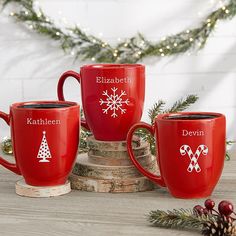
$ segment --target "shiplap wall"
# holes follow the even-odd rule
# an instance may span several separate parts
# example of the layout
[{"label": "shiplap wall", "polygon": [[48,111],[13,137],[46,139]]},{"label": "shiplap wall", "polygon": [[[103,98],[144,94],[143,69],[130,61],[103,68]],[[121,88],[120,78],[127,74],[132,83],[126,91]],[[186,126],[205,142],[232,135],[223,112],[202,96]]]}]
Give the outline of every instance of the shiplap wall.
[{"label": "shiplap wall", "polygon": [[[207,43],[206,47],[200,52],[173,57],[157,59],[149,59],[142,61],[146,66],[146,100],[143,120],[147,120],[147,111],[157,99],[166,100],[169,105],[178,99],[189,94],[198,94],[201,99],[189,110],[204,111],[215,111],[224,113],[227,117],[227,135],[229,139],[236,139],[236,23],[236,19],[219,23],[218,27]],[[210,12],[216,8],[218,1],[194,0],[178,0],[172,1],[156,0],[38,0],[39,4],[46,13],[60,24],[66,25],[65,20],[70,24],[78,23],[83,28],[87,29],[92,34],[100,36],[101,31],[103,39],[116,44],[118,39],[132,36],[138,32],[142,32],[149,40],[160,40],[163,36],[176,33],[189,27],[194,27]],[[8,15],[14,5],[0,14],[0,109],[7,112],[10,104],[18,101],[52,99],[56,99],[56,87],[59,76],[68,69],[79,71],[79,67],[86,62],[74,61],[72,55],[65,55],[55,42],[43,36],[37,34],[14,22]],[[80,89],[76,81],[70,79],[66,85],[66,100],[80,101]],[[1,123],[3,131],[0,135],[4,136],[7,132],[6,126]]]}]

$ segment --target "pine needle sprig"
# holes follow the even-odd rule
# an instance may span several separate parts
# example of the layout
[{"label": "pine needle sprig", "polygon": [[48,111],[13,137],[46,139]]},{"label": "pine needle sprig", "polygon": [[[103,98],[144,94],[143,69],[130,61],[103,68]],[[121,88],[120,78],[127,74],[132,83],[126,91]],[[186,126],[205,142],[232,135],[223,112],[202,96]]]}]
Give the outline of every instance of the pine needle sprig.
[{"label": "pine needle sprig", "polygon": [[166,110],[165,109],[165,113],[171,113],[180,112],[185,110],[190,106],[195,103],[198,99],[198,96],[196,95],[188,95],[185,99],[181,99],[175,102],[171,108]]},{"label": "pine needle sprig", "polygon": [[90,60],[98,62],[115,63],[135,63],[147,57],[161,57],[181,54],[191,50],[199,50],[204,47],[209,37],[216,27],[217,21],[231,19],[236,15],[236,0],[229,0],[228,4],[219,8],[208,15],[198,26],[188,30],[184,30],[174,35],[168,36],[161,40],[156,42],[152,42],[148,40],[140,33],[113,46],[93,35],[89,35],[83,31],[77,26],[70,28],[65,28],[57,26],[52,19],[45,15],[43,11],[39,7],[35,7],[34,0],[0,0],[4,6],[14,3],[20,6],[21,10],[10,15],[18,21],[23,23],[31,29],[37,32],[60,42],[60,45],[63,50],[70,53],[75,56],[75,59]]},{"label": "pine needle sprig", "polygon": [[170,210],[166,211],[160,210],[151,211],[148,216],[148,221],[154,225],[154,226],[166,228],[185,229],[195,229],[199,230],[202,228],[203,224],[214,218],[214,216],[209,216],[201,215],[203,216],[195,215],[194,215],[192,210],[184,209],[175,209],[171,211]]},{"label": "pine needle sprig", "polygon": [[[170,109],[164,109],[165,101],[161,100],[160,100],[153,105],[151,109],[149,109],[148,113],[151,124],[153,124],[156,116],[163,113],[170,113],[182,111],[186,109],[191,105],[195,103],[198,99],[198,96],[194,95],[188,95],[185,99],[182,98],[175,102]],[[143,129],[138,129],[135,134],[144,140],[149,142],[150,144],[151,153],[154,155],[156,154],[155,140],[154,138],[147,130]]]},{"label": "pine needle sprig", "polygon": [[148,115],[150,120],[153,125],[153,123],[154,121],[156,116],[161,113],[163,112],[163,108],[166,103],[164,101],[160,100],[158,102],[154,103],[154,104],[150,110],[149,108]]},{"label": "pine needle sprig", "polygon": [[[236,143],[236,141],[226,140],[226,147],[230,147],[232,145]],[[228,150],[226,150],[226,160],[229,161],[231,157],[230,154]]]}]

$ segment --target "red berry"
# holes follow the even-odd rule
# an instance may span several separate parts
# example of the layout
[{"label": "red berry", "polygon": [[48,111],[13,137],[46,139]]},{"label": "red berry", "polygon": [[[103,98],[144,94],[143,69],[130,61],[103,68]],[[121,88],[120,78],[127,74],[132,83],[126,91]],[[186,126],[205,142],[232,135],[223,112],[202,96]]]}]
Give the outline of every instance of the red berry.
[{"label": "red berry", "polygon": [[231,202],[224,200],[220,202],[218,206],[219,213],[222,215],[227,216],[231,215],[233,213],[234,209],[233,204]]},{"label": "red berry", "polygon": [[206,208],[203,209],[203,214],[207,216],[209,214],[209,210]]},{"label": "red berry", "polygon": [[193,210],[196,215],[200,215],[204,214],[204,208],[202,206],[198,205],[197,205],[195,206],[194,206]]},{"label": "red berry", "polygon": [[215,203],[212,199],[208,199],[205,201],[205,205],[206,209],[211,211],[214,207],[215,205]]}]

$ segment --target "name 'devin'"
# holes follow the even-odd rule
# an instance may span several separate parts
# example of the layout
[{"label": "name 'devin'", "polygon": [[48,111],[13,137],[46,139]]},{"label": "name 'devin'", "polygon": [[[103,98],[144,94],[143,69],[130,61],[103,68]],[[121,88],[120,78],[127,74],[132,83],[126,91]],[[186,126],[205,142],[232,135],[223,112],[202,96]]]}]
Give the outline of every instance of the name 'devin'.
[{"label": "name 'devin'", "polygon": [[56,119],[46,119],[48,118],[43,119],[41,118],[37,119],[27,118],[26,123],[28,125],[60,125],[61,123],[61,121]]},{"label": "name 'devin'", "polygon": [[204,136],[205,135],[204,131],[200,130],[192,130],[194,131],[190,130],[184,130],[186,129],[182,130],[182,136]]}]

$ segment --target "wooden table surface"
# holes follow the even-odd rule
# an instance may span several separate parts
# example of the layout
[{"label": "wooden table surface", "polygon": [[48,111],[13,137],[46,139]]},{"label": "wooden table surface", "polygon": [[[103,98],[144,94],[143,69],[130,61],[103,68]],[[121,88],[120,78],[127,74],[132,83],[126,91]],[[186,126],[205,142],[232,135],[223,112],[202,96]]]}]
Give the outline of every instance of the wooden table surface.
[{"label": "wooden table surface", "polygon": [[[79,191],[73,191],[69,194],[58,197],[43,199],[39,199],[22,197],[15,195],[15,181],[21,178],[13,174],[1,167],[0,168],[0,235],[3,236],[64,236],[84,236],[129,235],[151,236],[166,235],[201,235],[196,232],[192,233],[184,231],[169,230],[152,227],[146,220],[146,216],[150,210],[160,209],[185,208],[191,208],[196,204],[203,204],[204,199],[192,200],[183,200],[172,198],[165,189],[158,189],[153,191],[138,193],[125,193],[121,194],[81,192]],[[236,162],[233,157],[230,161],[226,161],[223,175],[213,194],[212,198],[218,202],[222,199],[229,199],[236,204]]]}]

